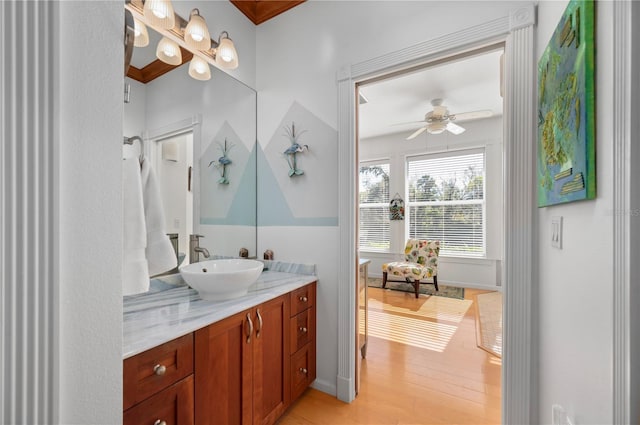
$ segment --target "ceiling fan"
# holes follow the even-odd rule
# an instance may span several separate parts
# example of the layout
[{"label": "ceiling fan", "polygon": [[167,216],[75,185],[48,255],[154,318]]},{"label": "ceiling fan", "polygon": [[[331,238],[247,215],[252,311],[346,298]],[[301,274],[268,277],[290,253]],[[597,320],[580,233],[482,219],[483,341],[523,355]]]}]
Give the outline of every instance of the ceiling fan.
[{"label": "ceiling fan", "polygon": [[431,104],[434,109],[426,114],[424,120],[418,122],[427,123],[405,139],[410,141],[425,131],[431,134],[440,134],[446,130],[455,135],[459,135],[466,129],[452,122],[455,120],[466,120],[490,117],[493,111],[487,110],[483,110],[463,113],[453,114],[449,113],[447,107],[443,105],[443,100],[439,98],[431,100]]}]

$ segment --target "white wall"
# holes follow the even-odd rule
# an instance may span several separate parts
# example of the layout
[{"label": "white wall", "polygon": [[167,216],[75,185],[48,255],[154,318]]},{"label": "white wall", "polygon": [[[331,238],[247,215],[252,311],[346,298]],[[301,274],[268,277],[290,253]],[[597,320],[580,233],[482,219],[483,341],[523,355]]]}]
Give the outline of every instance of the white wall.
[{"label": "white wall", "polygon": [[[341,66],[366,60],[506,15],[514,3],[506,2],[411,2],[398,1],[376,2],[344,1],[311,1],[302,4],[284,14],[262,24],[257,29],[257,46],[258,140],[264,150],[292,104],[296,102],[333,128],[337,126],[337,90],[336,73]],[[337,227],[303,226],[258,227],[258,252],[273,248],[277,259],[298,262],[315,262],[318,267],[318,379],[315,386],[335,395],[337,370],[337,256],[339,241]],[[338,186],[328,188],[332,195],[323,197],[324,202],[337,205]],[[337,173],[337,162],[325,161],[325,174]],[[337,149],[336,140],[325,140],[325,145]],[[335,151],[335,161],[340,161]]]},{"label": "white wall", "polygon": [[[578,202],[539,209],[539,364],[539,415],[541,423],[551,423],[551,404],[561,404],[577,424],[603,424],[612,422],[612,351],[613,309],[612,278],[613,263],[612,254],[613,193],[612,178],[613,172],[611,139],[613,130],[612,101],[613,76],[612,59],[613,35],[612,2],[597,2],[597,55],[596,108],[597,196],[596,200]],[[568,2],[543,1],[539,3],[538,18],[537,53],[540,57]],[[563,216],[563,246],[560,250],[550,247],[551,216]]]},{"label": "white wall", "polygon": [[59,44],[55,52],[59,53],[58,96],[59,116],[58,139],[59,166],[57,188],[59,195],[58,213],[59,221],[58,261],[59,267],[59,323],[46,325],[58,326],[59,424],[114,424],[122,421],[122,179],[123,64],[122,40],[124,15],[122,3],[110,1],[80,2],[63,2],[59,3]]},{"label": "white wall", "polygon": [[[125,78],[125,84],[130,84],[130,102],[124,104],[124,116],[123,125],[124,135],[128,137],[132,137],[136,135],[141,136],[146,128],[146,85],[130,78]],[[140,147],[136,146],[137,150]]]},{"label": "white wall", "polygon": [[[405,140],[406,134],[395,134],[360,140],[359,147],[359,157],[361,161],[383,159],[390,159],[390,195],[398,192],[404,197],[404,177],[406,173],[406,156],[469,149],[481,147],[485,148],[486,216],[486,257],[481,259],[439,256],[438,283],[469,287],[494,287],[499,285],[502,256],[503,234],[503,210],[502,121],[501,116],[488,119],[467,122],[463,125],[468,131],[456,136],[445,133],[438,135],[424,134],[410,141]],[[370,276],[382,276],[381,268],[383,263],[400,260],[404,257],[404,247],[406,242],[405,221],[391,221],[391,248],[388,254],[361,251],[361,256],[372,260],[369,270]]]}]

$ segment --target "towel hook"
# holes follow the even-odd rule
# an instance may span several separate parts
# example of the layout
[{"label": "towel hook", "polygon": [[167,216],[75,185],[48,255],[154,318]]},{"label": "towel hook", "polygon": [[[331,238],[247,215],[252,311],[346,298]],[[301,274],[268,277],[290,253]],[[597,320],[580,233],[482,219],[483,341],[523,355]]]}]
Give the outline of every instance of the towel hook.
[{"label": "towel hook", "polygon": [[133,142],[137,140],[138,141],[140,142],[140,153],[139,157],[140,161],[142,161],[144,157],[144,143],[143,139],[139,136],[135,136],[129,137],[124,136],[123,140],[123,144],[133,145]]}]

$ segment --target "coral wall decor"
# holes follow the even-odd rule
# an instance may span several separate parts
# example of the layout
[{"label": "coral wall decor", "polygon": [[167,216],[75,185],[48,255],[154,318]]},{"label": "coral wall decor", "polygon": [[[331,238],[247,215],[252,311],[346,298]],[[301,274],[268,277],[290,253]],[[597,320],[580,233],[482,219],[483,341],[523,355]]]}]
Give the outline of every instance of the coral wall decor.
[{"label": "coral wall decor", "polygon": [[284,152],[287,161],[289,166],[289,178],[305,174],[303,170],[297,168],[297,160],[296,156],[297,154],[309,149],[308,145],[301,145],[297,139],[307,130],[305,130],[296,133],[295,124],[293,121],[290,127],[285,127],[285,135],[289,140],[291,144]]}]

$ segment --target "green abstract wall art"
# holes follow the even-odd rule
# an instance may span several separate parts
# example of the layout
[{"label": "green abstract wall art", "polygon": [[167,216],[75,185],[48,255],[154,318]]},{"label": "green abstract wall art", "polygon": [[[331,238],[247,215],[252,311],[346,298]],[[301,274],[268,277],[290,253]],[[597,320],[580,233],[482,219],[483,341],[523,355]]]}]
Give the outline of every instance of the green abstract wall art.
[{"label": "green abstract wall art", "polygon": [[572,0],[568,5],[557,27],[538,64],[538,156],[537,160],[538,206],[542,207],[580,200],[596,198],[595,122],[595,1]]}]

